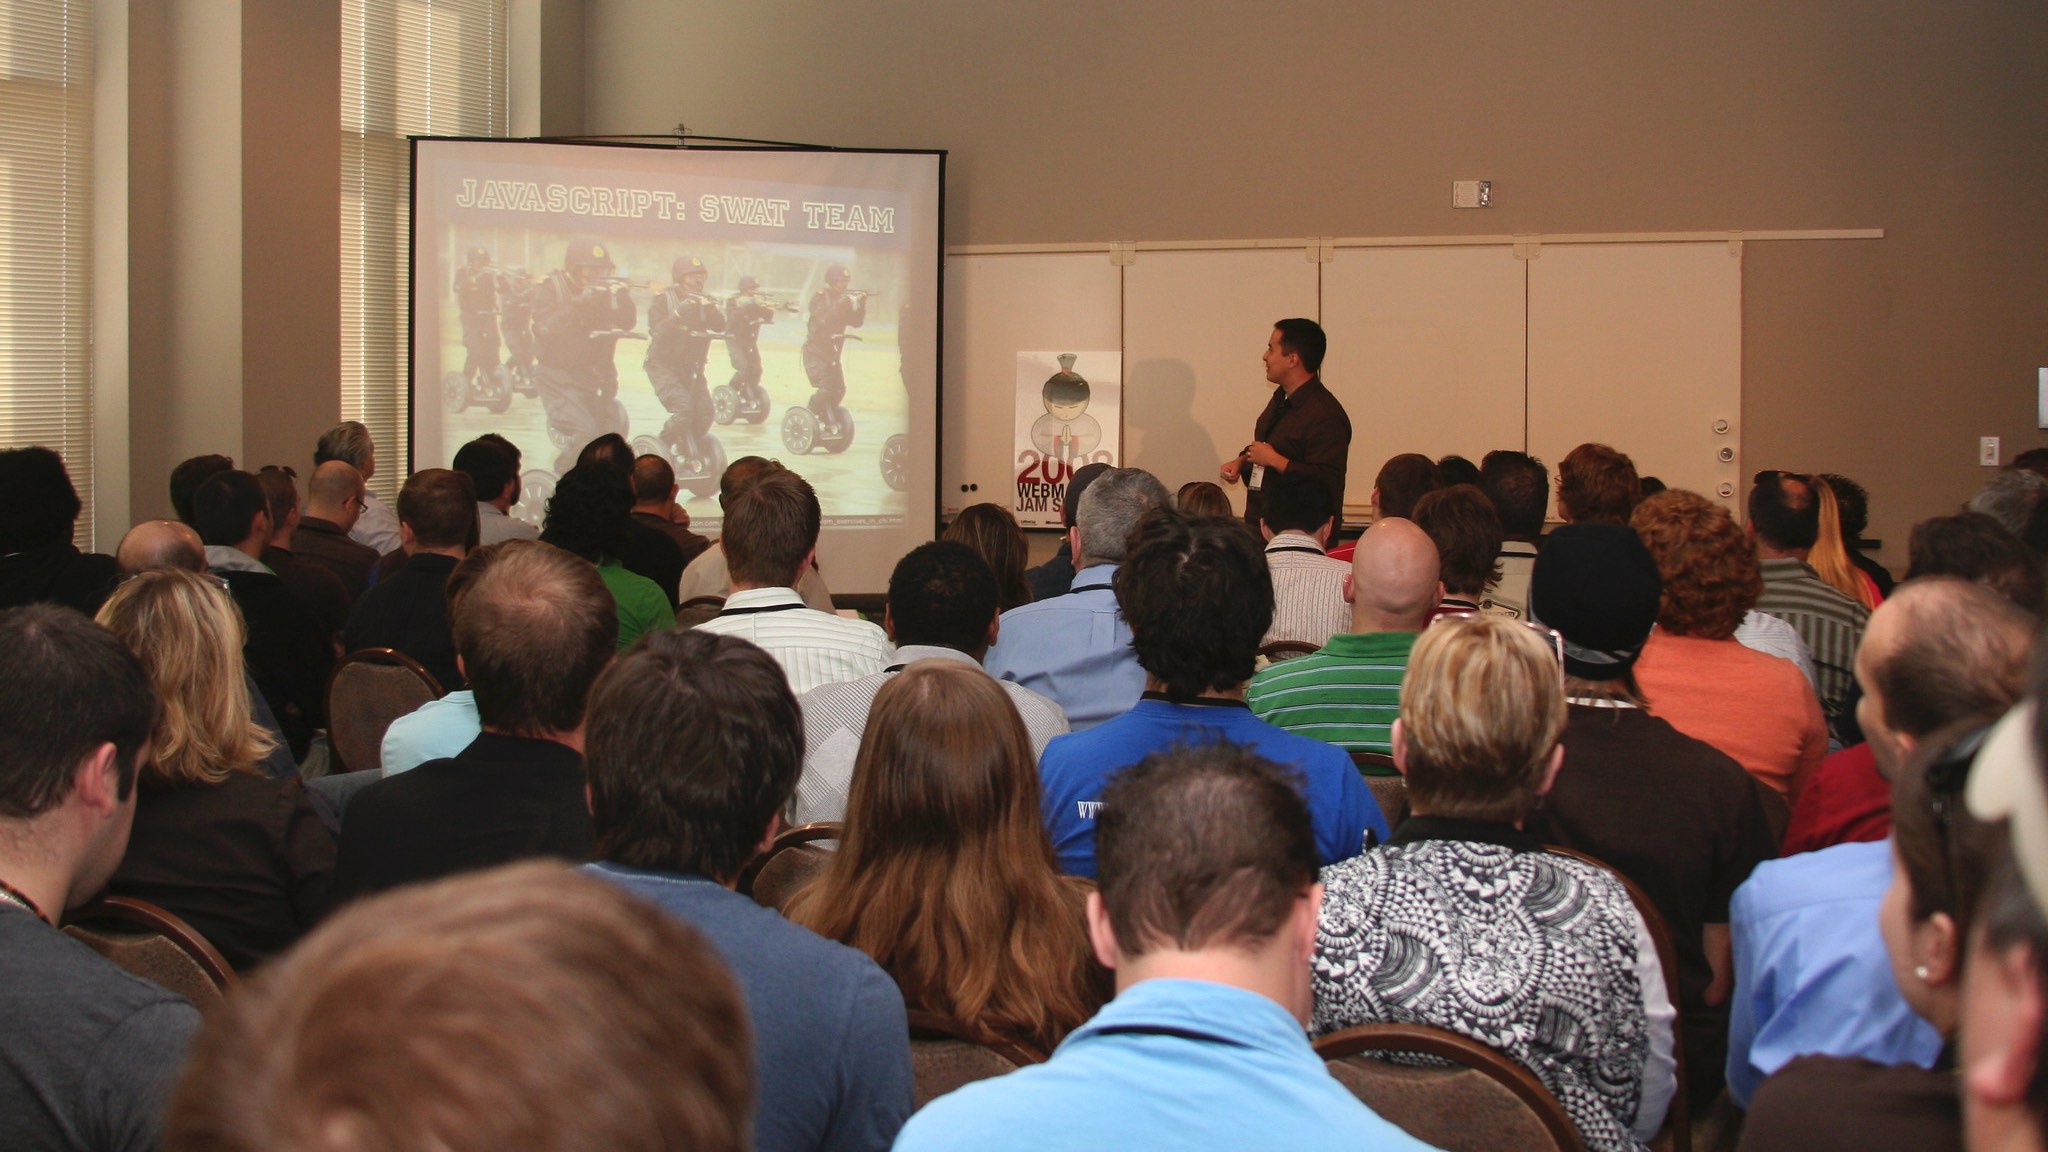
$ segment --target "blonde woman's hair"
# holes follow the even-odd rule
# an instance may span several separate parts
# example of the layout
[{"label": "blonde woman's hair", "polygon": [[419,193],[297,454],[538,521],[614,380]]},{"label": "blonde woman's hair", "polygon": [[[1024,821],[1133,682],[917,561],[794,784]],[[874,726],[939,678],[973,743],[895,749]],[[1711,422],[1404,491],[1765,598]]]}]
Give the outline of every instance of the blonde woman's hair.
[{"label": "blonde woman's hair", "polygon": [[138,656],[162,704],[151,771],[169,781],[218,783],[232,772],[258,772],[258,763],[276,746],[273,739],[253,723],[243,668],[244,625],[237,607],[217,579],[172,568],[138,573],[118,586],[95,617]]},{"label": "blonde woman's hair", "polygon": [[1550,754],[1557,745],[1566,720],[1562,669],[1554,649],[1523,622],[1483,615],[1439,620],[1424,632],[1413,649],[1402,688],[1400,714],[1404,738],[1406,781],[1416,810],[1430,815],[1510,822],[1526,815],[1538,792]]},{"label": "blonde woman's hair", "polygon": [[1812,482],[1819,504],[1818,535],[1806,561],[1822,581],[1869,609],[1874,609],[1878,603],[1875,589],[1851,560],[1842,539],[1839,504],[1831,486],[1817,475]]}]

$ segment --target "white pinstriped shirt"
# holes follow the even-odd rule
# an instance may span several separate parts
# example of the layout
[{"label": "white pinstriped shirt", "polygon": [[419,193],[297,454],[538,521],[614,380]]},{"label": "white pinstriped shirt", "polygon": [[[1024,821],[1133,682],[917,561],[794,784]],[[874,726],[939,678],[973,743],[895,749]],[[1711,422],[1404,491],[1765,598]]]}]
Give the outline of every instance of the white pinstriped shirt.
[{"label": "white pinstriped shirt", "polygon": [[697,626],[699,630],[741,637],[765,649],[781,666],[794,693],[800,695],[818,686],[881,672],[894,658],[894,649],[880,625],[847,618],[809,608],[793,589],[767,588],[732,592],[721,615]]},{"label": "white pinstriped shirt", "polygon": [[1342,597],[1342,579],[1352,570],[1347,562],[1330,559],[1312,536],[1291,529],[1277,533],[1264,549],[1275,593],[1273,620],[1261,644],[1284,640],[1323,645],[1335,634],[1349,630],[1352,610]]}]

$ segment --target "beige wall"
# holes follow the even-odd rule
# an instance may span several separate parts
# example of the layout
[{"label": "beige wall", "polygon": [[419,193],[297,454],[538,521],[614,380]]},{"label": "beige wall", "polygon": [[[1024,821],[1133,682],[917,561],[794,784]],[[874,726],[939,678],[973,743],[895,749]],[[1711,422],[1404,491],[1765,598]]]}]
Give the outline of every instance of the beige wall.
[{"label": "beige wall", "polygon": [[[1579,2],[1384,4],[1051,0],[1005,5],[890,0],[784,9],[689,0],[585,0],[582,130],[593,133],[665,132],[681,119],[695,132],[859,146],[948,148],[948,243],[969,244],[1090,240],[1881,227],[1886,240],[1748,244],[1744,308],[1745,458],[1755,466],[1848,472],[1870,486],[1881,560],[1902,570],[1909,524],[1952,508],[1981,484],[1974,438],[2002,435],[2007,455],[2048,442],[2033,426],[2035,369],[2047,363],[2048,132],[2048,15],[2036,4],[1873,5],[1842,0],[1690,6]],[[1455,178],[1493,179],[1496,208],[1453,212],[1448,185]]]}]

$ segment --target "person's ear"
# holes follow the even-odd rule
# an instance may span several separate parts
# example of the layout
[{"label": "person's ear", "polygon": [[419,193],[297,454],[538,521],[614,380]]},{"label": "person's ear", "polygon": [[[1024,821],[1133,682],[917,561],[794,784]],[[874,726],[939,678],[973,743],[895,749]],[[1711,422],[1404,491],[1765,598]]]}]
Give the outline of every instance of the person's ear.
[{"label": "person's ear", "polygon": [[1397,718],[1392,722],[1390,733],[1391,756],[1396,770],[1405,778],[1408,772],[1408,749],[1407,736],[1401,720]]},{"label": "person's ear", "polygon": [[[1965,1093],[1989,1106],[2010,1110],[2025,1107],[2039,1057],[2040,1032],[2043,1025],[2043,996],[2033,970],[2034,960],[2030,947],[2017,945],[1988,956],[1981,965],[1973,962],[1971,998],[1987,997],[1998,1010],[1969,1015],[1975,1039],[1970,1046],[1974,1054],[1964,1062],[1962,1081]],[[1979,947],[1993,947],[1979,937]]]},{"label": "person's ear", "polygon": [[1078,571],[1081,556],[1081,536],[1077,525],[1067,529],[1067,538],[1072,564]]},{"label": "person's ear", "polygon": [[997,644],[1000,633],[1000,623],[1002,615],[1002,607],[998,605],[989,623],[986,638],[986,646],[992,648]]},{"label": "person's ear", "polygon": [[400,525],[401,544],[403,549],[409,553],[414,550],[416,543],[415,532],[410,524],[401,520]]},{"label": "person's ear", "polygon": [[594,816],[594,803],[592,789],[587,779],[583,789],[586,810]]},{"label": "person's ear", "polygon": [[1912,948],[1916,967],[1926,973],[1920,977],[1928,986],[1943,986],[1959,981],[1962,956],[1961,940],[1955,921],[1947,912],[1936,912],[1915,925],[1912,932]]},{"label": "person's ear", "polygon": [[1276,534],[1262,516],[1259,522],[1259,529],[1264,540],[1270,542]]},{"label": "person's ear", "polygon": [[892,644],[896,641],[896,630],[893,619],[893,608],[885,602],[883,625],[885,634]]},{"label": "person's ear", "polygon": [[1564,759],[1565,747],[1560,744],[1553,749],[1543,773],[1536,792],[1538,796],[1547,795],[1552,789]]},{"label": "person's ear", "polygon": [[1355,603],[1355,595],[1356,591],[1353,573],[1347,572],[1342,576],[1341,585],[1341,592],[1342,600],[1348,604]]},{"label": "person's ear", "polygon": [[119,809],[123,802],[120,785],[121,768],[115,746],[110,742],[100,744],[81,758],[73,776],[73,793],[88,810],[102,817],[110,815]]},{"label": "person's ear", "polygon": [[763,835],[758,843],[754,854],[758,856],[771,848],[776,838],[787,828],[782,811],[778,809],[771,816]]},{"label": "person's ear", "polygon": [[1325,891],[1324,886],[1319,882],[1309,886],[1297,899],[1292,912],[1293,920],[1290,926],[1292,930],[1293,959],[1304,966],[1312,962],[1316,949],[1320,910]]},{"label": "person's ear", "polygon": [[1334,515],[1326,520],[1316,534],[1317,539],[1326,549],[1334,541],[1337,521]]},{"label": "person's ear", "polygon": [[1098,962],[1105,968],[1113,971],[1117,968],[1120,955],[1113,926],[1102,902],[1099,890],[1090,890],[1086,897],[1085,913],[1091,946]]}]

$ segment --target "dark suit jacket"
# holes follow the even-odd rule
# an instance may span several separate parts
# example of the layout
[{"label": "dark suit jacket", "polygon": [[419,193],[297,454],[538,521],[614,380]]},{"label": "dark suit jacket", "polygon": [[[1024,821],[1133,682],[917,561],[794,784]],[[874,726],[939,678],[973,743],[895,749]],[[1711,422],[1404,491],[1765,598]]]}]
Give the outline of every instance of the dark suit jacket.
[{"label": "dark suit jacket", "polygon": [[303,761],[312,730],[326,725],[325,692],[335,659],[331,637],[313,610],[291,593],[281,578],[269,572],[219,570],[242,612],[248,631],[245,653],[247,665],[297,759]]},{"label": "dark suit jacket", "polygon": [[626,525],[619,562],[623,567],[652,581],[663,590],[672,608],[677,606],[677,596],[681,575],[686,563],[682,550],[672,538],[661,530],[637,519],[629,518]]},{"label": "dark suit jacket", "polygon": [[299,557],[289,550],[272,546],[264,549],[260,560],[281,578],[291,592],[314,611],[330,634],[339,635],[347,623],[353,599],[339,576],[327,567]]},{"label": "dark suit jacket", "polygon": [[314,517],[303,517],[293,535],[291,549],[295,556],[327,568],[340,578],[351,599],[360,597],[368,585],[370,572],[378,559],[376,551],[349,538],[347,532],[332,522]]},{"label": "dark suit jacket", "polygon": [[334,904],[403,884],[428,880],[532,857],[557,856],[581,863],[594,855],[594,834],[586,802],[580,754],[556,742],[485,732],[459,754],[371,784],[353,798],[346,810],[333,890]]},{"label": "dark suit jacket", "polygon": [[343,635],[347,651],[371,647],[391,647],[422,663],[447,691],[461,688],[466,684],[456,665],[452,629],[445,603],[445,583],[458,562],[452,557],[422,552],[411,556],[400,570],[380,581],[357,600]]}]

